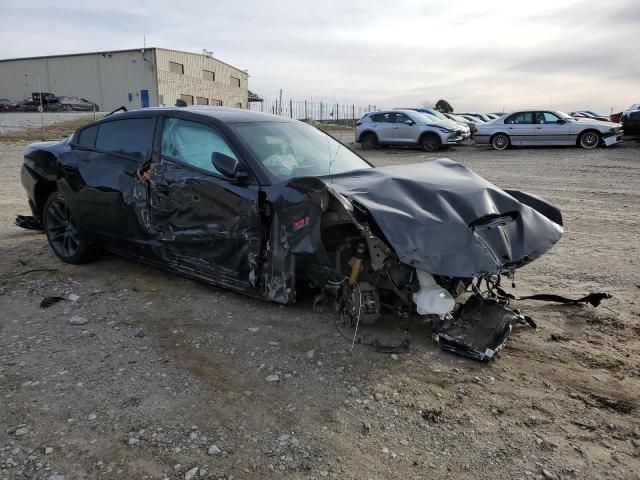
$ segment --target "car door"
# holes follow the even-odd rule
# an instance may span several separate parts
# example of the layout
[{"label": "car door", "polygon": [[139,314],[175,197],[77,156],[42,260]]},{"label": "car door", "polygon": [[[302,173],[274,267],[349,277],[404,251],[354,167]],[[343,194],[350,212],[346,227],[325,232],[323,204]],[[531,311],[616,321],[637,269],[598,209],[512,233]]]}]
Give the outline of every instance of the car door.
[{"label": "car door", "polygon": [[149,229],[157,234],[156,255],[175,269],[203,278],[226,287],[245,290],[255,290],[258,279],[258,256],[260,252],[262,235],[258,205],[259,186],[251,177],[242,181],[230,179],[218,172],[211,162],[212,154],[218,152],[243,161],[226,136],[212,125],[182,118],[164,117],[161,134],[156,142],[158,152],[143,175],[148,181],[149,215]]},{"label": "car door", "polygon": [[404,113],[395,113],[393,120],[393,127],[394,143],[410,143],[414,144],[418,142],[418,128],[415,122]]},{"label": "car door", "polygon": [[506,130],[510,137],[512,145],[533,145],[535,140],[535,128],[533,112],[518,112],[511,116],[505,120]]},{"label": "car door", "polygon": [[373,122],[372,128],[376,133],[379,142],[382,143],[390,144],[394,142],[393,118],[392,113],[380,113],[376,114],[371,117]]},{"label": "car door", "polygon": [[565,121],[553,113],[548,111],[535,112],[535,142],[539,145],[563,145],[569,142],[571,126]]},{"label": "car door", "polygon": [[135,186],[137,170],[151,157],[156,119],[151,116],[117,119],[101,122],[78,131],[72,142],[72,150],[61,156],[61,168],[63,177],[62,188],[65,198],[78,213],[81,227],[91,240],[117,250],[129,251],[141,233],[135,212],[131,207],[131,197]]}]

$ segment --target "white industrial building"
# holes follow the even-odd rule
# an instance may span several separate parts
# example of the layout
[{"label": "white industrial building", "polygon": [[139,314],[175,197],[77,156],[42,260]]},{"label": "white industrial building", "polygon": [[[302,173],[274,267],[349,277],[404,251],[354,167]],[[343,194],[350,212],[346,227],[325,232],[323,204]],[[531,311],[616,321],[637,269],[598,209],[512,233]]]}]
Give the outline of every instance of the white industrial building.
[{"label": "white industrial building", "polygon": [[248,73],[215,58],[207,52],[200,54],[157,48],[136,49],[0,60],[0,97],[15,100],[27,98],[39,90],[61,96],[73,96],[85,98],[97,104],[101,110],[109,111],[122,106],[132,109],[164,105],[173,106],[179,98],[190,104],[215,105],[243,108],[248,108]]}]

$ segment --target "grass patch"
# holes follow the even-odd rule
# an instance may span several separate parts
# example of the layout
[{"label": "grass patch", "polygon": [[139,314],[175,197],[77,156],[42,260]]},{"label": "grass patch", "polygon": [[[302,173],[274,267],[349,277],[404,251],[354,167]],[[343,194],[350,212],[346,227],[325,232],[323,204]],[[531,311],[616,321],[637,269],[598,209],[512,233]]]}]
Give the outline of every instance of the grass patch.
[{"label": "grass patch", "polygon": [[[41,127],[31,128],[25,130],[5,133],[0,134],[0,143],[10,143],[27,141],[28,142],[33,142],[45,140],[59,140],[74,132],[76,129],[94,121],[93,113],[88,115],[70,120],[65,120],[49,125],[45,125],[44,130],[44,139]],[[104,115],[96,115],[96,120],[102,118]]]}]

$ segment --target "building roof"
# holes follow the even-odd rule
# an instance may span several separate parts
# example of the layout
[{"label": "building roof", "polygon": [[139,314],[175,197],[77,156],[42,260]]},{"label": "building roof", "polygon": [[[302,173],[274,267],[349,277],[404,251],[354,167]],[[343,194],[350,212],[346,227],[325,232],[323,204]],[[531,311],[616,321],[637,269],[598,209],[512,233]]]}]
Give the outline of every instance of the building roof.
[{"label": "building roof", "polygon": [[[116,50],[85,52],[51,55],[38,56],[14,58],[4,59],[0,59],[0,62],[4,62],[28,60],[46,59],[90,55],[105,55],[117,53],[122,53],[137,52],[141,53],[145,51],[160,50],[169,51],[193,55],[204,55],[201,53],[155,47],[147,47],[145,48],[141,48]],[[214,57],[206,56],[248,75],[247,71],[229,64]]]}]

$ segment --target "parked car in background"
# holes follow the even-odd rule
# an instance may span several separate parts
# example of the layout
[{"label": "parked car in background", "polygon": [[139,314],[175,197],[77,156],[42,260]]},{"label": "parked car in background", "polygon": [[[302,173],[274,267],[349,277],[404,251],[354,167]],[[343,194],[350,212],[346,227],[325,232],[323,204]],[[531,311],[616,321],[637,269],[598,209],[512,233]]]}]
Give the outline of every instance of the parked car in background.
[{"label": "parked car in background", "polygon": [[73,96],[62,96],[58,97],[61,109],[65,111],[99,111],[99,106],[93,102],[86,99]]},{"label": "parked car in background", "polygon": [[620,123],[621,121],[622,113],[624,112],[619,112],[617,113],[611,114],[609,117],[609,121],[616,123]]},{"label": "parked car in background", "polygon": [[13,103],[10,99],[4,98],[0,98],[0,109],[7,109],[11,108],[9,106]]},{"label": "parked car in background", "polygon": [[460,114],[463,115],[468,116],[482,120],[484,122],[489,122],[495,119],[486,114],[472,113],[463,113],[465,114]]},{"label": "parked car in background", "polygon": [[491,144],[495,150],[504,150],[513,145],[576,145],[586,149],[593,149],[603,144],[607,146],[622,142],[623,130],[620,124],[595,120],[578,120],[561,111],[543,110],[527,110],[514,112],[490,123],[479,126],[474,138],[478,144]]},{"label": "parked car in background", "polygon": [[475,133],[476,129],[475,123],[470,120],[455,114],[451,113],[443,113],[446,117],[450,119],[459,124],[464,125],[468,127],[471,134]]},{"label": "parked car in background", "polygon": [[450,124],[434,122],[432,117],[411,109],[404,109],[367,113],[356,124],[356,142],[361,143],[363,149],[373,149],[382,146],[394,145],[405,146],[421,146],[425,151],[432,152],[437,151],[443,147],[460,143],[463,139],[463,132]]},{"label": "parked car in background", "polygon": [[586,110],[582,110],[584,111],[579,111],[571,112],[570,115],[577,118],[582,118],[593,119],[603,121],[609,121],[609,120],[606,116],[598,114],[592,111]]},{"label": "parked car in background", "polygon": [[495,114],[491,113],[487,113],[483,115],[487,117],[488,117],[492,120],[494,120],[500,117],[500,115]]},{"label": "parked car in background", "polygon": [[450,118],[445,114],[434,109],[426,108],[420,107],[422,108],[409,108],[409,110],[413,110],[434,118],[436,123],[437,121],[439,125],[449,126],[448,127],[462,130],[463,140],[469,139],[471,136],[471,131],[470,127],[467,123],[454,120]]},{"label": "parked car in background", "polygon": [[640,110],[640,103],[638,103],[631,105],[628,110],[623,111],[621,115],[621,119],[623,119],[627,116],[631,114],[631,112],[637,111]]},{"label": "parked car in background", "polygon": [[632,111],[622,119],[622,125],[623,129],[626,134],[636,135],[640,135],[640,110],[635,110],[637,111]]}]

